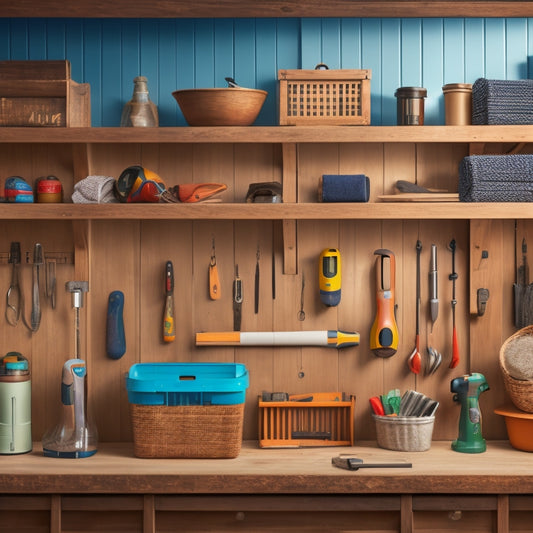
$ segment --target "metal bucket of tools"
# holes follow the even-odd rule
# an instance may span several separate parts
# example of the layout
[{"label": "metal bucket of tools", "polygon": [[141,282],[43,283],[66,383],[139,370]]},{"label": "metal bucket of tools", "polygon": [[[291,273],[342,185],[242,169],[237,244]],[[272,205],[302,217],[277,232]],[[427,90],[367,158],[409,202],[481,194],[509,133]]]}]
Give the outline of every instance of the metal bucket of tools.
[{"label": "metal bucket of tools", "polygon": [[433,416],[422,416],[418,417],[414,416],[404,417],[373,415],[376,425],[377,442],[380,447],[392,450],[411,452],[425,451],[430,450],[435,417]]}]

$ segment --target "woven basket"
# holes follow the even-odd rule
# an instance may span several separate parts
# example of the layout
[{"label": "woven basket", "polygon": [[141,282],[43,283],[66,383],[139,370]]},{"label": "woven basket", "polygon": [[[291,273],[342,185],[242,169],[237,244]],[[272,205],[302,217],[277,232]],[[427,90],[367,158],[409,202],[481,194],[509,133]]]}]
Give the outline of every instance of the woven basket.
[{"label": "woven basket", "polygon": [[134,456],[144,458],[233,458],[239,456],[242,440],[244,403],[231,405],[185,406],[161,406],[130,404],[134,441]]},{"label": "woven basket", "polygon": [[413,452],[425,451],[430,449],[431,445],[435,416],[417,417],[412,416],[408,417],[394,417],[373,415],[376,425],[376,430],[377,442],[380,447],[392,450]]},{"label": "woven basket", "polygon": [[503,344],[500,349],[499,358],[500,367],[504,382],[505,388],[512,402],[517,408],[529,413],[533,413],[533,380],[522,380],[516,379],[509,374],[505,367],[504,355],[505,351],[509,344],[513,342],[516,338],[533,335],[533,326],[528,326],[521,329],[509,337]]}]

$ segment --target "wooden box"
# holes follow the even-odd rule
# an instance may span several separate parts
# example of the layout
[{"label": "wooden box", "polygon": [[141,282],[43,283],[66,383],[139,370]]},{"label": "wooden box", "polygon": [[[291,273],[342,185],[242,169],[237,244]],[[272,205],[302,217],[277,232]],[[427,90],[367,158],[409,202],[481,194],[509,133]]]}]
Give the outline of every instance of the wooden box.
[{"label": "wooden box", "polygon": [[355,396],[351,395],[349,400],[337,401],[262,401],[261,396],[258,400],[259,414],[259,444],[261,448],[272,447],[304,447],[327,446],[354,446],[354,426]]},{"label": "wooden box", "polygon": [[90,109],[90,86],[86,83],[77,83],[71,79],[70,62],[65,60],[55,61],[0,61],[0,126],[61,127],[87,127],[91,126]]},{"label": "wooden box", "polygon": [[346,69],[334,70],[316,70],[278,70],[279,88],[279,125],[370,125],[370,90],[371,70],[350,70]]}]

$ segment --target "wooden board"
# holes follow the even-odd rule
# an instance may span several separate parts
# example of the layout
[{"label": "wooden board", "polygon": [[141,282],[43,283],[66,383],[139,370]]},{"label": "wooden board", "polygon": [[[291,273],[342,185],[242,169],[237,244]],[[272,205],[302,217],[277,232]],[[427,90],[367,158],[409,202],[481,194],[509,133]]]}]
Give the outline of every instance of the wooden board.
[{"label": "wooden board", "polygon": [[456,193],[396,193],[398,194],[384,195],[379,195],[378,200],[386,202],[419,202],[423,203],[438,202],[459,202],[459,195]]}]

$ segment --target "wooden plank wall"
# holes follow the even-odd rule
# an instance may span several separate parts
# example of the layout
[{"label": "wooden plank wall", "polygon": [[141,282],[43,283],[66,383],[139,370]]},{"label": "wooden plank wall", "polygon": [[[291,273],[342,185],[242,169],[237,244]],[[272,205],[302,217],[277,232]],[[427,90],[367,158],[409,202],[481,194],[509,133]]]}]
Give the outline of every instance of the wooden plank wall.
[{"label": "wooden plank wall", "polygon": [[441,86],[448,83],[472,83],[479,77],[494,79],[525,79],[531,76],[530,60],[532,56],[531,19],[523,17],[511,18],[309,18],[223,19],[84,19],[0,18],[0,60],[69,59],[72,65],[72,77],[75,81],[91,83],[92,126],[119,126],[122,106],[131,98],[134,77],[140,75],[148,77],[151,98],[158,106],[161,126],[185,125],[185,121],[171,94],[176,89],[226,86],[224,77],[231,76],[242,86],[260,88],[269,93],[257,123],[263,125],[278,124],[277,97],[277,69],[312,69],[319,63],[326,63],[332,69],[372,69],[371,121],[373,125],[396,125],[396,88],[403,86],[423,86],[429,91],[425,104],[425,124],[444,124],[444,104]]},{"label": "wooden plank wall", "polygon": [[[297,221],[298,271],[293,275],[284,275],[281,221],[115,220],[89,222],[90,291],[82,314],[86,315],[89,375],[90,403],[103,442],[132,439],[124,375],[133,363],[149,361],[234,361],[246,364],[251,378],[245,415],[245,439],[255,439],[257,434],[256,398],[263,390],[297,392],[340,390],[356,394],[356,439],[371,439],[375,436],[367,400],[392,388],[419,390],[441,401],[433,438],[450,440],[456,436],[459,408],[452,401],[449,385],[452,378],[471,371],[484,372],[492,389],[481,398],[487,437],[505,438],[504,426],[491,409],[506,400],[497,364],[498,347],[513,330],[511,286],[514,280],[514,240],[520,238],[513,221],[369,220]],[[242,202],[250,182],[281,180],[281,147],[269,145],[221,145],[92,145],[90,173],[117,177],[129,164],[140,163],[161,175],[168,185],[197,181],[221,181],[229,186],[221,198],[226,202]],[[392,193],[396,179],[416,179],[422,185],[456,188],[455,164],[466,154],[466,146],[431,145],[383,144],[302,145],[298,147],[299,201],[315,202],[319,175],[329,172],[364,173],[371,177],[372,201],[382,192]],[[53,311],[45,304],[41,329],[32,336],[21,324],[16,329],[4,323],[0,353],[18,349],[32,361],[34,438],[38,439],[57,418],[62,363],[73,354],[73,309],[63,284],[74,276],[73,265],[58,267],[58,308]],[[195,331],[232,330],[232,280],[236,263],[244,283],[243,330],[286,330],[339,329],[359,331],[362,344],[350,349],[194,347]],[[406,366],[415,341],[415,240],[422,240],[422,299],[421,348],[425,356],[429,318],[427,278],[431,243],[439,245],[440,314],[431,340],[443,355],[443,364],[435,376],[413,376]],[[375,249],[389,247],[396,255],[396,297],[400,344],[397,353],[387,360],[371,354],[368,338],[375,311]],[[61,178],[68,196],[72,188],[72,165],[63,146],[0,147],[7,174],[22,174],[31,182],[44,168]],[[46,250],[73,251],[73,228],[69,221],[30,222],[14,220],[1,222],[0,252],[8,252],[10,241],[20,240],[24,250],[31,251],[34,242],[41,242]],[[318,257],[323,247],[339,247],[343,262],[342,301],[336,309],[321,305],[317,287]],[[105,320],[109,293],[114,290],[124,291],[127,352],[121,360],[110,360],[105,354]],[[485,317],[470,317],[469,298],[477,280],[471,258],[472,245],[490,250],[487,284],[491,294]],[[164,294],[164,264],[172,259],[176,275],[177,341],[164,345],[161,335]],[[457,242],[457,323],[462,362],[453,372],[448,369],[451,353],[451,254],[446,248],[453,237]],[[212,302],[207,295],[207,272],[214,238],[221,281],[222,299]],[[253,283],[257,248],[260,252],[260,313],[253,310]],[[28,314],[31,268],[24,266],[22,278]],[[0,284],[7,290],[11,273],[7,264],[0,271]],[[305,279],[304,303],[305,321],[298,320],[303,275]],[[275,258],[276,298],[271,294],[272,254]],[[523,220],[518,226],[527,239],[533,229]],[[419,208],[430,210],[430,203]]]}]

